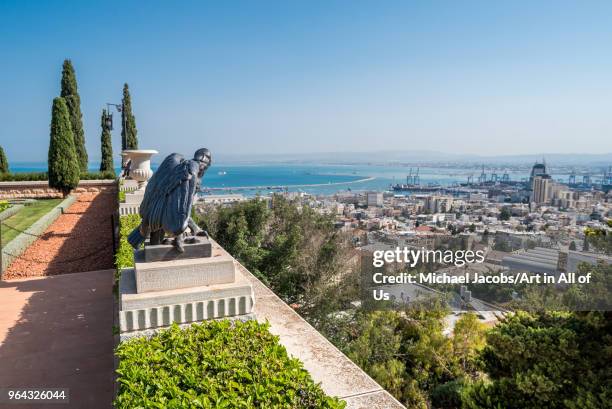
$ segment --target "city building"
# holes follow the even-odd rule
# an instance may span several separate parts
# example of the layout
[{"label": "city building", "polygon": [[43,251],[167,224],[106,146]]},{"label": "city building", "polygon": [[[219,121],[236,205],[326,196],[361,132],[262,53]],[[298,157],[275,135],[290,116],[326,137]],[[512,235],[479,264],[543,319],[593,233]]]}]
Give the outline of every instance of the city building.
[{"label": "city building", "polygon": [[247,200],[245,196],[241,194],[217,194],[219,195],[212,194],[214,195],[202,195],[198,197],[198,202],[205,204],[230,204]]},{"label": "city building", "polygon": [[549,203],[551,199],[552,193],[553,182],[549,175],[544,174],[542,175],[538,175],[533,178],[532,187],[532,197],[531,201],[539,205]]},{"label": "city building", "polygon": [[383,206],[383,193],[377,192],[368,192],[367,195],[367,205],[368,207],[372,206],[379,207]]}]

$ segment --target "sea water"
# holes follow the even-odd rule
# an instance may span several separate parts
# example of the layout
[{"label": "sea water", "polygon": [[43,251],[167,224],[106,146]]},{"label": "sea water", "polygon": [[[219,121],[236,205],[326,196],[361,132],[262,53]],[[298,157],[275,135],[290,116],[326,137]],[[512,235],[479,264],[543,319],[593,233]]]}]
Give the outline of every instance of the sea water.
[{"label": "sea water", "polygon": [[[202,185],[202,190],[210,189],[210,193],[242,193],[246,195],[263,194],[279,190],[298,191],[314,194],[332,194],[343,191],[382,191],[389,190],[391,185],[406,183],[406,178],[411,172],[410,166],[394,165],[356,164],[352,165],[287,163],[257,163],[253,164],[215,163],[206,173]],[[432,184],[446,186],[466,182],[470,174],[476,181],[481,171],[473,167],[451,167],[421,166],[418,171],[421,185]],[[47,170],[46,163],[42,162],[30,163],[11,163],[11,172],[42,172]],[[528,169],[508,170],[510,180],[517,181],[525,180],[529,175]],[[553,174],[553,178],[567,181],[568,174]],[[97,164],[92,164],[90,171],[97,171]],[[412,175],[416,173],[416,167],[412,167]],[[501,178],[503,172],[498,172],[497,176]],[[154,171],[157,165],[153,163],[152,167]],[[486,170],[490,178],[491,170]],[[215,190],[221,188],[227,190]]]}]

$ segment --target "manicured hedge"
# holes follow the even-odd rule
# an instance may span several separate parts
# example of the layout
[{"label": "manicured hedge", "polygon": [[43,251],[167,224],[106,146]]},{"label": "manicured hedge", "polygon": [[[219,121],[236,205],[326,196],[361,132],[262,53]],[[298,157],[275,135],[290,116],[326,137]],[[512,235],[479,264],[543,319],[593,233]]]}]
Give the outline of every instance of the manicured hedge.
[{"label": "manicured hedge", "polygon": [[120,217],[119,246],[115,255],[115,265],[118,271],[124,268],[131,267],[134,265],[133,249],[127,240],[129,233],[140,224],[140,216],[136,214],[134,215],[126,215]]},{"label": "manicured hedge", "polygon": [[101,180],[116,179],[116,176],[114,171],[105,171],[103,172],[90,172],[82,173],[80,176],[80,180]]},{"label": "manicured hedge", "polygon": [[48,180],[48,176],[46,172],[25,172],[23,173],[0,173],[0,181],[43,181]]},{"label": "manicured hedge", "polygon": [[278,343],[278,338],[268,331],[268,324],[261,324],[251,320],[246,322],[224,320],[206,322],[181,329],[176,325],[150,338],[140,337],[121,343],[116,351],[119,361],[117,372],[119,389],[115,404],[116,408],[293,408],[297,409],[344,408],[346,404],[336,398],[328,397],[312,379],[299,360],[289,357],[285,348]]},{"label": "manicured hedge", "polygon": [[[0,173],[0,181],[44,181],[48,180],[48,176],[47,172],[21,172],[19,173]],[[80,174],[80,180],[96,180],[115,179],[116,177],[114,172],[88,172]]]}]

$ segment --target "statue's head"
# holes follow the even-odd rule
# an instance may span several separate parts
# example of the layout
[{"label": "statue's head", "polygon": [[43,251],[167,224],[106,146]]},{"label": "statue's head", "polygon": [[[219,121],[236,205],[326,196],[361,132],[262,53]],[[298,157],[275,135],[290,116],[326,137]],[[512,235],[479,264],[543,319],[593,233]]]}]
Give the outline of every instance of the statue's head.
[{"label": "statue's head", "polygon": [[209,150],[205,148],[201,148],[196,151],[194,155],[194,160],[198,161],[200,165],[200,174],[204,174],[202,173],[211,165],[212,161],[211,154]]}]

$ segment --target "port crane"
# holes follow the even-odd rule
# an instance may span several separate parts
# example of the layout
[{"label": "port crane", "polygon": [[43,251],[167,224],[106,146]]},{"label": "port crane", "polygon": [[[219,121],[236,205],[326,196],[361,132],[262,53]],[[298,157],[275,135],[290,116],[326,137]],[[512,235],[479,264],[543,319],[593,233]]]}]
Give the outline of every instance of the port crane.
[{"label": "port crane", "polygon": [[486,181],[487,176],[485,172],[485,166],[483,163],[482,167],[482,171],[478,179],[478,182],[481,183],[485,183]]}]

